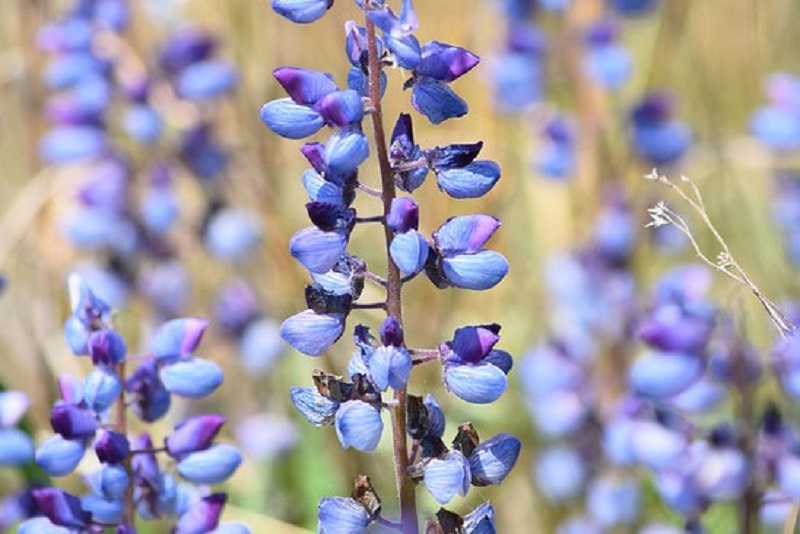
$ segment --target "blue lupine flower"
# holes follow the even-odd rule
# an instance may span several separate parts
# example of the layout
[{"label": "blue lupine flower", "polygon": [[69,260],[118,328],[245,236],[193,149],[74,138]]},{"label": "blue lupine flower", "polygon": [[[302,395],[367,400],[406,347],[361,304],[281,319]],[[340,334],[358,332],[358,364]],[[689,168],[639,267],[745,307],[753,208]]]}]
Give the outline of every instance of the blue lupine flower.
[{"label": "blue lupine flower", "polygon": [[423,481],[428,490],[437,502],[444,505],[451,501],[457,494],[466,495],[469,490],[471,478],[470,464],[460,450],[451,450],[442,458],[434,458],[427,462],[424,468]]},{"label": "blue lupine flower", "polygon": [[159,377],[159,373],[154,360],[147,360],[141,364],[126,382],[126,389],[130,395],[130,400],[134,413],[145,422],[152,422],[166,415],[171,403],[171,396]]},{"label": "blue lupine flower", "polygon": [[670,403],[681,411],[690,414],[698,414],[705,413],[719,405],[726,395],[725,388],[706,377],[702,376],[688,387],[670,399]]},{"label": "blue lupine flower", "polygon": [[54,435],[43,443],[39,445],[35,453],[35,459],[37,464],[46,472],[52,476],[63,476],[73,472],[83,457],[84,453],[84,447],[82,442],[67,440],[59,435]]},{"label": "blue lupine flower", "polygon": [[186,511],[182,513],[173,530],[173,534],[200,534],[213,531],[218,526],[220,517],[227,499],[226,493],[215,493],[202,498],[190,506]]},{"label": "blue lupine flower", "polygon": [[766,92],[771,104],[756,110],[751,118],[750,129],[755,136],[770,149],[781,152],[794,150],[800,146],[800,93],[800,83],[797,77],[788,74],[778,73],[769,77],[766,83]]},{"label": "blue lupine flower", "polygon": [[442,82],[434,79],[421,78],[414,85],[412,96],[412,104],[416,110],[424,115],[434,124],[438,124],[448,119],[464,116],[468,111],[467,105],[449,86]]},{"label": "blue lupine flower", "polygon": [[66,527],[72,530],[78,530],[87,529],[91,520],[91,515],[86,511],[82,509],[80,500],[76,497],[56,488],[39,488],[33,490],[33,497],[40,511],[55,525]]},{"label": "blue lupine flower", "polygon": [[262,239],[261,221],[254,213],[235,209],[224,209],[215,213],[208,222],[205,232],[205,242],[210,252],[218,258],[230,262],[242,261],[252,254]]},{"label": "blue lupine flower", "polygon": [[478,404],[485,404],[493,402],[499,398],[508,386],[508,379],[505,373],[497,367],[489,363],[474,365],[462,365],[446,366],[444,370],[444,383],[447,389],[460,398],[468,402]]},{"label": "blue lupine flower", "polygon": [[226,521],[219,524],[216,529],[210,532],[210,534],[251,534],[251,530],[243,523],[239,522],[234,522]]},{"label": "blue lupine flower", "polygon": [[320,18],[330,9],[333,4],[333,0],[272,0],[272,7],[275,12],[293,22],[303,24],[314,22]]},{"label": "blue lupine flower", "polygon": [[352,127],[340,129],[331,136],[326,143],[323,156],[326,167],[331,174],[338,175],[347,175],[357,170],[358,166],[369,157],[369,143],[364,135],[359,129]]},{"label": "blue lupine flower", "polygon": [[[428,162],[423,162],[424,155],[420,147],[414,141],[412,118],[409,114],[401,113],[396,123],[390,140],[389,153],[390,163],[394,170],[394,180],[398,188],[403,191],[412,192],[423,184],[429,170]],[[407,164],[413,164],[419,162],[426,163],[418,166],[414,165],[408,170],[401,170],[397,168]]]},{"label": "blue lupine flower", "polygon": [[69,404],[56,404],[51,411],[50,422],[54,431],[66,439],[70,440],[91,438],[99,427],[99,423],[97,415],[94,411],[87,407]]},{"label": "blue lupine flower", "polygon": [[215,484],[220,483],[228,479],[238,467],[242,461],[242,457],[238,450],[232,446],[225,444],[216,444],[207,449],[190,453],[177,462],[176,468],[182,477],[196,484]]},{"label": "blue lupine flower", "polygon": [[281,337],[294,348],[301,352],[310,356],[320,356],[325,353],[332,344],[341,337],[344,330],[344,315],[336,313],[332,314],[318,314],[311,310],[305,310],[285,320],[282,324],[280,330]]},{"label": "blue lupine flower", "polygon": [[108,430],[102,430],[100,436],[95,442],[95,452],[100,462],[111,464],[121,464],[128,456],[130,452],[130,444],[126,435]]},{"label": "blue lupine flower", "polygon": [[538,489],[547,500],[554,503],[562,503],[567,502],[579,495],[582,490],[587,474],[586,464],[575,449],[565,446],[547,447],[538,457],[534,465],[534,475]]},{"label": "blue lupine flower", "polygon": [[321,98],[315,107],[330,126],[342,128],[348,126],[360,123],[364,115],[364,106],[361,95],[356,91],[349,89],[342,91],[336,91],[328,94]]},{"label": "blue lupine flower", "polygon": [[373,406],[360,400],[352,400],[340,404],[335,416],[335,426],[337,435],[343,448],[353,447],[358,450],[366,452],[374,451],[380,441],[383,428],[383,424],[379,410]]},{"label": "blue lupine flower", "polygon": [[320,394],[315,388],[307,387],[294,387],[290,389],[290,395],[293,403],[300,413],[311,423],[319,427],[333,424],[336,412],[340,404]]},{"label": "blue lupine flower", "polygon": [[314,227],[303,229],[294,234],[290,240],[290,252],[306,269],[313,273],[324,273],[331,270],[339,260],[346,248],[348,237],[346,233],[339,231],[326,232]]},{"label": "blue lupine flower", "polygon": [[105,132],[97,128],[88,126],[59,126],[49,131],[41,140],[39,149],[41,160],[51,164],[60,164],[88,158],[101,156],[107,149],[107,140]]},{"label": "blue lupine flower", "polygon": [[318,508],[318,533],[323,534],[364,534],[371,519],[366,508],[355,499],[344,497],[325,497],[320,502]]},{"label": "blue lupine flower", "polygon": [[698,447],[692,451],[697,455],[697,469],[695,477],[700,491],[714,501],[735,501],[742,496],[752,475],[752,468],[751,463],[741,450],[731,443],[720,444],[714,442],[714,430],[712,430],[711,442],[709,447]]},{"label": "blue lupine flower", "polygon": [[631,525],[635,521],[639,511],[641,491],[637,480],[629,478],[616,478],[606,475],[594,480],[588,490],[587,506],[592,516],[601,527],[608,528]]},{"label": "blue lupine flower", "polygon": [[150,107],[146,105],[135,105],[126,109],[123,118],[123,128],[130,137],[139,143],[147,145],[152,144],[158,141],[163,131],[164,125],[162,120],[156,112]]},{"label": "blue lupine flower", "polygon": [[644,14],[658,6],[659,0],[610,0],[610,4],[612,8],[622,15],[636,16]]},{"label": "blue lupine flower", "polygon": [[129,481],[129,477],[123,466],[105,465],[93,473],[89,479],[89,482],[95,495],[109,501],[114,500],[123,501]]},{"label": "blue lupine flower", "polygon": [[200,318],[181,318],[168,321],[157,328],[150,341],[149,346],[150,353],[155,357],[157,362],[168,362],[192,355],[200,343],[203,335],[208,326],[208,321]]},{"label": "blue lupine flower", "polygon": [[88,351],[94,365],[98,366],[102,366],[110,369],[124,360],[127,350],[127,346],[123,338],[116,331],[109,329],[103,329],[92,332],[88,340]]},{"label": "blue lupine flower", "polygon": [[0,466],[20,466],[32,460],[34,456],[34,446],[29,436],[24,432],[15,428],[0,428]]},{"label": "blue lupine flower", "polygon": [[377,388],[381,391],[385,391],[389,386],[396,390],[405,387],[409,377],[413,363],[408,351],[404,348],[395,346],[380,346],[374,350],[369,359],[368,366],[372,380]]},{"label": "blue lupine flower", "polygon": [[124,511],[124,500],[118,500],[112,501],[93,495],[87,495],[80,498],[80,504],[82,509],[92,517],[92,521],[107,524],[116,524],[123,521]]},{"label": "blue lupine flower", "polygon": [[487,161],[475,161],[463,167],[457,168],[443,169],[436,173],[437,181],[440,188],[453,198],[461,199],[468,198],[477,198],[481,197],[491,190],[500,177],[500,167],[496,162],[485,160]]},{"label": "blue lupine flower", "polygon": [[176,82],[176,92],[182,98],[193,100],[202,100],[213,99],[234,89],[238,81],[237,71],[232,64],[220,60],[208,60],[198,62],[188,66],[179,73]]},{"label": "blue lupine flower", "polygon": [[652,351],[636,359],[629,370],[629,381],[631,386],[637,393],[659,399],[673,396],[688,388],[691,384],[698,380],[704,371],[704,362],[700,357],[689,353]]},{"label": "blue lupine flower", "polygon": [[553,439],[566,437],[577,431],[589,415],[589,406],[587,401],[581,393],[577,391],[563,390],[551,392],[528,403],[534,423],[539,433],[544,436]]},{"label": "blue lupine flower", "polygon": [[171,393],[188,398],[201,398],[210,394],[218,388],[222,382],[224,377],[222,369],[216,364],[208,360],[197,358],[179,361],[165,366],[159,371],[159,376],[165,388]]},{"label": "blue lupine flower", "polygon": [[209,448],[225,422],[225,418],[215,414],[206,414],[187,419],[177,425],[172,433],[165,438],[165,449],[170,456],[178,459],[190,453]]},{"label": "blue lupine flower", "polygon": [[685,124],[673,118],[673,110],[674,104],[670,94],[663,92],[655,92],[645,96],[635,108],[632,113],[632,137],[633,147],[637,154],[656,166],[668,165],[675,162],[684,154],[691,144],[692,137],[691,132]]},{"label": "blue lupine flower", "polygon": [[295,103],[288,97],[268,102],[261,108],[260,115],[262,121],[277,134],[288,139],[301,139],[316,133],[324,124],[324,120],[318,112],[308,106]]},{"label": "blue lupine flower", "polygon": [[604,88],[616,90],[621,88],[629,78],[632,70],[632,60],[627,50],[622,46],[618,44],[619,34],[619,27],[614,19],[602,19],[593,25],[588,31],[586,37],[588,49],[584,59],[583,67],[588,77]]},{"label": "blue lupine flower", "polygon": [[146,191],[142,200],[140,207],[142,222],[149,231],[157,235],[163,235],[171,228],[178,218],[180,211],[177,199],[172,189],[166,186],[152,186]]},{"label": "blue lupine flower", "polygon": [[116,375],[101,368],[94,368],[86,378],[84,382],[84,400],[91,409],[96,412],[103,412],[109,408],[117,399],[122,391],[122,383]]},{"label": "blue lupine flower", "polygon": [[682,306],[666,304],[660,306],[643,321],[639,328],[639,337],[649,345],[655,348],[665,351],[684,351],[698,353],[704,349],[710,338],[715,321],[713,309],[704,305]]},{"label": "blue lupine flower", "polygon": [[445,278],[451,285],[465,289],[478,290],[484,290],[492,288],[504,278],[508,271],[508,264],[504,256],[496,252],[485,250],[474,254],[461,254],[442,260],[442,267]]},{"label": "blue lupine flower", "polygon": [[411,275],[420,272],[425,266],[429,253],[429,248],[427,239],[414,229],[407,232],[395,235],[390,245],[390,252],[392,259],[400,270],[405,275]]},{"label": "blue lupine flower", "polygon": [[687,449],[687,438],[677,431],[666,427],[656,422],[644,421],[638,421],[631,433],[631,449],[636,459],[643,464],[655,470],[664,469],[674,464]]},{"label": "blue lupine flower", "polygon": [[419,205],[410,197],[397,197],[392,200],[390,212],[386,215],[386,225],[397,233],[404,233],[409,231],[418,229],[419,219]]},{"label": "blue lupine flower", "polygon": [[470,70],[478,64],[479,58],[465,49],[436,41],[432,41],[422,46],[420,53],[420,62],[414,70],[414,75],[412,93],[412,104],[418,111],[426,116],[432,123],[437,124],[450,118],[460,117],[467,113],[467,104],[451,90],[447,84],[453,81]]},{"label": "blue lupine flower", "polygon": [[504,480],[517,461],[521,447],[521,441],[511,434],[502,433],[482,442],[478,445],[468,458],[471,470],[472,484],[476,486],[497,485]]}]

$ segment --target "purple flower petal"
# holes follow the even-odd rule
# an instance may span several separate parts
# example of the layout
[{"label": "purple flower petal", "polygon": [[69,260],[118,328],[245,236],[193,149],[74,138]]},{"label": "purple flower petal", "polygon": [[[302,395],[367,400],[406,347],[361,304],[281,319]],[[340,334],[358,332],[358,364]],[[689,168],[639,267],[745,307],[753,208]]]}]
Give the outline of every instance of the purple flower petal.
[{"label": "purple flower petal", "polygon": [[215,493],[202,498],[193,504],[180,516],[172,532],[174,534],[204,534],[212,531],[218,526],[220,517],[227,500],[226,494],[222,493]]},{"label": "purple flower petal", "polygon": [[298,104],[313,105],[325,96],[337,90],[337,87],[330,74],[298,67],[280,67],[272,72],[274,76],[294,102]]},{"label": "purple flower petal", "polygon": [[151,353],[159,362],[164,362],[190,356],[197,348],[208,325],[208,321],[200,318],[179,318],[167,322],[160,326],[153,335],[149,345]]},{"label": "purple flower petal", "polygon": [[362,119],[364,115],[364,108],[361,94],[351,89],[331,93],[325,96],[317,103],[315,107],[329,125],[337,127],[345,127],[350,125],[359,123]]},{"label": "purple flower petal", "polygon": [[503,224],[496,218],[490,215],[476,214],[475,215],[459,216],[448,219],[433,235],[434,242],[438,250],[445,256],[450,256],[459,254],[479,252],[496,231]]},{"label": "purple flower petal", "polygon": [[436,41],[432,41],[422,46],[421,59],[416,71],[419,75],[429,77],[447,83],[451,82],[470,70],[480,62],[479,57],[464,49]]},{"label": "purple flower petal", "polygon": [[168,454],[174,458],[179,459],[190,453],[209,448],[226,420],[222,416],[214,414],[205,414],[187,419],[177,425],[172,433],[165,438],[165,447]]}]

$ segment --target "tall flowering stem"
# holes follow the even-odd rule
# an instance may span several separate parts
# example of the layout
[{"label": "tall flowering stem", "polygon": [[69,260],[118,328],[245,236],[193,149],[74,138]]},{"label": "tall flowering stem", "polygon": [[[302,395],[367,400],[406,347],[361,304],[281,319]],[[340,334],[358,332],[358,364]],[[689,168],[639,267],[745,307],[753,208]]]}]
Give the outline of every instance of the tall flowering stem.
[{"label": "tall flowering stem", "polygon": [[[383,210],[384,218],[389,215],[396,192],[386,145],[380,94],[380,58],[378,54],[375,26],[367,17],[366,26],[368,43],[369,99],[373,109],[372,116],[373,131],[381,177]],[[397,405],[391,413],[393,433],[394,465],[401,510],[401,517],[403,532],[414,533],[418,532],[414,483],[407,474],[408,468],[408,452],[406,436],[406,404],[407,388],[403,387],[393,392]],[[394,235],[392,229],[384,223],[387,262],[386,307],[387,315],[395,317],[402,326],[402,283],[400,271],[391,256],[390,248]]]}]

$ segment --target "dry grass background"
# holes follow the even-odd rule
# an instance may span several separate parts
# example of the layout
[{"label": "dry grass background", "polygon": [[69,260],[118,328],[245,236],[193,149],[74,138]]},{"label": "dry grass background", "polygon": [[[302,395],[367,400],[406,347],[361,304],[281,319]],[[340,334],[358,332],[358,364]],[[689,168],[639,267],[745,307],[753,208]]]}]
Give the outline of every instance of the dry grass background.
[{"label": "dry grass background", "polygon": [[[709,207],[745,268],[775,297],[798,296],[797,271],[782,259],[778,237],[770,221],[769,158],[746,137],[748,114],[763,98],[760,87],[766,74],[775,70],[800,71],[800,3],[793,0],[666,0],[658,16],[625,23],[624,39],[636,56],[636,77],[620,98],[628,103],[647,86],[670,86],[679,96],[679,114],[693,124],[699,144],[680,171],[693,177],[704,191]],[[70,356],[59,332],[66,312],[64,278],[76,256],[57,231],[58,215],[68,208],[81,172],[42,168],[35,155],[43,93],[36,80],[43,61],[32,46],[37,23],[58,11],[60,3],[41,0],[7,0],[0,4],[0,270],[11,282],[0,300],[0,384],[28,392],[34,399],[31,418],[44,437],[57,373],[82,373],[83,363]],[[457,325],[494,321],[503,324],[503,347],[519,356],[540,337],[548,312],[541,281],[542,262],[550,253],[575,246],[590,228],[601,185],[610,177],[589,146],[582,156],[581,176],[572,184],[552,183],[534,175],[529,162],[535,147],[527,117],[500,117],[493,113],[487,68],[481,66],[454,86],[470,104],[470,115],[434,128],[415,116],[418,139],[422,146],[484,139],[484,156],[500,161],[505,175],[487,199],[455,203],[427,185],[421,195],[422,227],[430,231],[451,214],[483,211],[498,215],[505,223],[492,245],[508,256],[512,272],[499,287],[487,293],[439,292],[421,280],[411,284],[404,301],[408,335],[416,346],[429,346],[449,337]],[[306,225],[300,176],[305,167],[296,142],[277,139],[258,120],[258,108],[281,94],[269,73],[278,66],[287,64],[327,70],[343,83],[347,66],[342,50],[343,22],[359,15],[352,2],[341,0],[321,22],[308,26],[293,25],[273,14],[267,0],[195,0],[186,2],[181,20],[203,24],[223,36],[223,53],[242,69],[242,84],[234,99],[220,105],[223,137],[234,148],[235,160],[228,177],[233,197],[262,214],[266,230],[264,251],[244,269],[276,318],[301,310],[305,273],[287,254],[288,239],[296,229]],[[392,509],[393,479],[388,438],[375,456],[341,452],[332,430],[318,430],[298,421],[302,444],[286,458],[267,465],[246,462],[229,485],[236,508],[227,513],[250,520],[254,532],[291,532],[271,517],[313,528],[316,501],[323,495],[346,493],[349,479],[362,470],[371,475],[388,508]],[[525,445],[517,469],[499,489],[474,489],[467,500],[452,508],[465,511],[481,500],[492,499],[499,514],[500,532],[548,532],[562,511],[545,509],[530,484],[530,464],[537,443],[516,387],[492,407],[469,406],[446,395],[438,396],[452,424],[471,419],[485,436],[508,430],[523,436]],[[322,362],[289,353],[269,377],[255,381],[237,368],[234,355],[221,339],[211,338],[202,352],[225,365],[230,375],[217,395],[205,405],[236,419],[265,407],[293,415],[285,393],[288,384],[305,384],[313,366],[343,371],[350,349],[347,338]],[[491,0],[418,0],[421,42],[434,38],[469,48],[488,59],[503,37],[502,23]],[[556,41],[547,83],[553,102],[594,116],[579,119],[601,121],[600,134],[621,151],[624,125],[613,113],[618,103],[600,99],[585,108]],[[228,272],[209,263],[194,239],[180,239],[185,262],[191,267],[196,288],[190,313],[209,315],[208,297]],[[750,296],[722,280],[715,286],[720,302],[734,310],[759,347],[768,344],[773,334]],[[645,170],[633,161],[616,174],[640,211],[666,193],[640,179]],[[143,53],[167,31],[139,13],[130,41]],[[386,108],[388,119],[409,108],[409,95],[401,93],[402,74],[391,72]],[[636,270],[645,285],[676,260],[661,259],[642,249]],[[380,261],[380,235],[358,228],[351,243],[369,260]],[[121,327],[134,338],[139,335],[140,303],[120,314]],[[415,378],[410,391],[440,390],[438,374],[432,369]],[[16,486],[15,474],[0,472],[0,495]],[[598,0],[575,0],[575,10],[595,11]],[[377,184],[376,167],[367,165],[361,175]],[[348,324],[375,319],[363,312],[356,312]],[[423,507],[429,513],[437,508],[421,491]],[[547,30],[559,32],[561,22],[546,19]],[[666,518],[664,509],[653,508],[653,518]],[[189,184],[184,192],[189,202],[196,193]],[[372,209],[361,201],[363,214]]]}]

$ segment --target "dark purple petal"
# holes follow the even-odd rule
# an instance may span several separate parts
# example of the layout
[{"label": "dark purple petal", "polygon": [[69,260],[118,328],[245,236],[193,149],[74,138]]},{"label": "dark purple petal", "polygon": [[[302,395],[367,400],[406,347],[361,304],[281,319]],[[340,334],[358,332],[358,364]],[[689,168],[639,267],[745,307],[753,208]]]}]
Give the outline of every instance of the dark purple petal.
[{"label": "dark purple petal", "polygon": [[325,96],[317,103],[315,107],[325,120],[328,125],[336,127],[343,127],[359,123],[362,119],[364,115],[364,108],[361,94],[351,89],[331,93]]},{"label": "dark purple petal", "polygon": [[94,411],[88,408],[82,408],[78,406],[69,404],[59,404],[52,409],[50,419],[53,430],[64,438],[69,440],[78,439],[86,439],[92,437],[99,427],[99,422]]},{"label": "dark purple petal", "polygon": [[387,214],[386,221],[387,226],[397,233],[404,233],[410,230],[417,230],[419,222],[419,207],[412,197],[397,197],[392,200],[390,212]]},{"label": "dark purple petal", "polygon": [[92,333],[89,338],[88,345],[89,353],[95,365],[101,365],[111,367],[123,361],[126,355],[127,347],[123,338],[115,330],[100,330]]},{"label": "dark purple petal", "polygon": [[350,231],[354,225],[356,213],[354,209],[346,207],[343,205],[334,205],[329,203],[316,201],[307,203],[306,208],[311,222],[318,228],[324,232],[330,232],[339,230],[344,231]]},{"label": "dark purple petal", "polygon": [[451,82],[470,70],[479,63],[480,58],[465,49],[436,41],[431,41],[422,47],[420,63],[416,70],[419,75],[429,77],[447,83]]},{"label": "dark purple petal", "polygon": [[301,152],[312,166],[317,173],[325,173],[324,148],[324,144],[317,142],[310,142],[303,145],[300,150]]},{"label": "dark purple petal", "polygon": [[487,356],[494,346],[500,339],[499,331],[501,327],[497,324],[491,324],[489,325],[473,326],[463,327],[456,330],[454,336],[452,343],[450,345],[455,357],[461,362],[468,363],[477,363]]},{"label": "dark purple petal", "polygon": [[317,103],[323,97],[337,90],[336,84],[330,74],[303,68],[295,67],[280,67],[273,72],[274,76],[294,102],[298,104],[313,105]]},{"label": "dark purple petal", "polygon": [[41,488],[33,490],[33,496],[37,504],[39,509],[52,523],[56,525],[78,530],[88,529],[91,519],[90,514],[84,511],[81,506],[80,500],[76,497],[56,488]]},{"label": "dark purple petal", "polygon": [[396,317],[390,315],[383,322],[380,329],[380,333],[381,343],[386,346],[394,346],[399,347],[403,345],[404,341],[404,334],[402,325]]},{"label": "dark purple petal", "polygon": [[130,451],[130,444],[126,435],[105,429],[95,443],[95,452],[100,462],[112,464],[120,464],[127,458]]},{"label": "dark purple petal", "polygon": [[471,163],[479,155],[484,143],[480,141],[475,143],[453,144],[425,151],[426,156],[435,170],[442,170],[454,168],[461,168]]},{"label": "dark purple petal", "polygon": [[192,505],[189,509],[184,512],[178,520],[173,530],[173,534],[205,534],[212,531],[218,526],[220,517],[227,500],[227,495],[223,493],[216,493],[201,499]]},{"label": "dark purple petal", "polygon": [[207,449],[211,444],[225,422],[225,418],[215,414],[207,414],[190,418],[180,423],[170,435],[165,438],[165,446],[169,455],[178,459],[189,453]]},{"label": "dark purple petal", "polygon": [[171,32],[170,37],[160,53],[159,59],[163,68],[173,72],[178,71],[196,62],[210,57],[217,45],[217,41],[211,34],[204,30],[196,27],[187,27]]},{"label": "dark purple petal", "polygon": [[144,422],[153,422],[167,413],[171,403],[171,396],[159,378],[157,368],[153,360],[149,360],[142,363],[127,381],[126,388],[131,395],[130,399],[134,411]]}]

